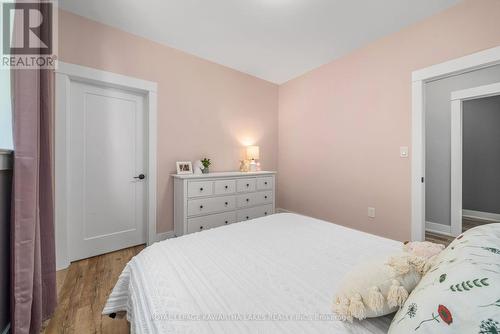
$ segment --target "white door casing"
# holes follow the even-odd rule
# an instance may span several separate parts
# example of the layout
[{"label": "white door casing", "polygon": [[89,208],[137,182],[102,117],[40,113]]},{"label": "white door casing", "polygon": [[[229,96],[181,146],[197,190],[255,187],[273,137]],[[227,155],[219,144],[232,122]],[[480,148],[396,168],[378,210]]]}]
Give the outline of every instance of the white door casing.
[{"label": "white door casing", "polygon": [[[80,189],[80,199],[84,200],[84,193],[88,191],[87,203],[82,203],[78,219],[86,223],[79,232],[83,240],[100,252],[108,251],[106,243],[119,247],[128,243],[145,242],[149,245],[157,240],[156,227],[156,142],[157,84],[152,82],[76,65],[59,62],[56,72],[55,145],[55,214],[56,236],[56,266],[58,270],[69,266],[70,261],[82,256],[86,257],[89,253],[72,252],[76,232],[69,226],[71,210],[75,209],[76,199],[72,197],[73,183],[71,168],[76,167],[82,171],[86,165],[86,174],[80,173],[82,185],[85,178],[90,179],[86,185],[92,189]],[[87,101],[88,112],[85,121],[98,126],[101,131],[87,131],[91,136],[80,135],[81,145],[85,142],[91,146],[99,146],[98,150],[86,152],[87,165],[73,161],[72,157],[77,156],[77,152],[72,152],[73,137],[72,106],[72,93],[81,91],[82,87],[90,91],[92,97]],[[113,169],[114,159],[106,159],[105,150],[115,149],[120,153],[118,158],[122,164],[132,161],[131,155],[126,157],[126,145],[133,145],[136,150],[140,136],[144,144],[133,154],[135,158],[128,168],[115,168],[118,172],[108,180],[109,171]],[[115,137],[123,136],[127,131],[122,128],[130,127],[133,121],[135,139],[124,139],[128,143],[107,141],[105,127],[114,125]],[[94,197],[97,189],[106,188],[98,183],[111,183],[120,190],[117,198],[106,203],[101,202],[112,197],[113,192],[100,192]],[[133,211],[135,216],[119,219],[119,223],[104,226],[100,224],[114,215],[119,218]],[[125,179],[125,174],[135,177],[141,168],[146,177],[143,181],[132,180],[123,183],[117,181]],[[143,105],[143,117],[137,118],[137,111],[132,122],[132,104]],[[103,120],[97,110],[105,104],[110,104],[112,110]],[[124,208],[124,202],[132,203],[132,194],[135,198],[143,196],[142,207],[135,200],[132,208]],[[128,115],[117,120],[117,114],[124,109]],[[142,215],[143,229],[137,226],[137,222]],[[88,218],[96,214],[101,214],[101,218],[94,220]],[[119,241],[113,239],[119,236],[124,237]],[[132,188],[136,191],[123,191]],[[107,142],[107,146],[98,143]],[[101,162],[98,167],[95,162]],[[142,125],[136,126],[139,121]]]},{"label": "white door casing", "polygon": [[425,239],[425,135],[425,101],[424,86],[426,82],[443,78],[483,68],[500,64],[500,46],[448,61],[412,72],[412,151],[413,149],[411,168],[411,240],[417,241],[421,241]]},{"label": "white door casing", "polygon": [[500,95],[500,83],[495,83],[457,91],[451,93],[451,209],[451,235],[456,236],[462,233],[462,218],[463,214],[462,193],[462,189],[463,147],[463,101],[478,99],[493,96]]},{"label": "white door casing", "polygon": [[145,202],[144,193],[146,180],[134,179],[137,175],[145,173],[144,148],[144,96],[113,88],[101,87],[97,85],[72,81],[71,86],[69,145],[68,204],[68,218],[69,256],[72,261],[113,251],[140,244],[145,242]]}]

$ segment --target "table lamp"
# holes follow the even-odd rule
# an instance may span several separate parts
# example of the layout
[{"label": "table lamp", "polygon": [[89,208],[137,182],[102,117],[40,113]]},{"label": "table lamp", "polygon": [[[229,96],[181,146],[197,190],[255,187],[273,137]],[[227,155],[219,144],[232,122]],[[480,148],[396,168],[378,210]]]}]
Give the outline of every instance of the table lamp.
[{"label": "table lamp", "polygon": [[248,146],[246,150],[247,159],[251,161],[250,162],[249,166],[250,166],[249,170],[250,172],[254,172],[257,171],[257,164],[256,160],[259,160],[259,146]]}]

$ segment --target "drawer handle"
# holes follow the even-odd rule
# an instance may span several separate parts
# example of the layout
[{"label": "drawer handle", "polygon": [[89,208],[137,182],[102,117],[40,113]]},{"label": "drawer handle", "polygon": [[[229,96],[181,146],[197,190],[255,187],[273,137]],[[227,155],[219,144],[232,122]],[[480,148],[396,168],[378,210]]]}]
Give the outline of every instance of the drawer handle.
[{"label": "drawer handle", "polygon": [[247,197],[246,202],[249,202],[250,199],[248,198]]},{"label": "drawer handle", "polygon": [[267,195],[263,198],[267,199],[269,197]]},{"label": "drawer handle", "polygon": [[225,202],[225,206],[229,205],[228,204],[228,202]]},{"label": "drawer handle", "polygon": [[200,230],[204,229],[203,228],[203,226],[200,226]]},{"label": "drawer handle", "polygon": [[200,209],[203,209],[203,205],[200,205]]},{"label": "drawer handle", "polygon": [[200,192],[204,190],[204,188],[202,186],[200,189]]},{"label": "drawer handle", "polygon": [[228,189],[228,185],[227,186],[226,184],[225,189]]}]

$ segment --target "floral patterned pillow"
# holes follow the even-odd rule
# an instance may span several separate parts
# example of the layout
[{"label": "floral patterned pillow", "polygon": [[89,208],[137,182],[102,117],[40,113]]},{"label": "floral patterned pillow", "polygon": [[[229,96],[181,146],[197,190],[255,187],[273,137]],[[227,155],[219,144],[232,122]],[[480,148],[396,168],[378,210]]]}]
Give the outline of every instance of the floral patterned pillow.
[{"label": "floral patterned pillow", "polygon": [[422,279],[395,316],[389,330],[389,334],[412,333],[436,333],[443,334],[448,333],[487,334],[500,333],[500,223],[480,226],[467,231],[458,237],[442,252],[438,256],[435,263],[429,271]]}]

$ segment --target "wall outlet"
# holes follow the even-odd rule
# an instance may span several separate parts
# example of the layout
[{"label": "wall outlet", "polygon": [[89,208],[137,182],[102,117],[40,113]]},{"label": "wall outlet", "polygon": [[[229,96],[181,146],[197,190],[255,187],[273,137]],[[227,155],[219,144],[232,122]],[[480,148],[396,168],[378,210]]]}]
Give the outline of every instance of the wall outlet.
[{"label": "wall outlet", "polygon": [[375,208],[371,207],[368,207],[368,217],[373,218],[375,218]]}]

